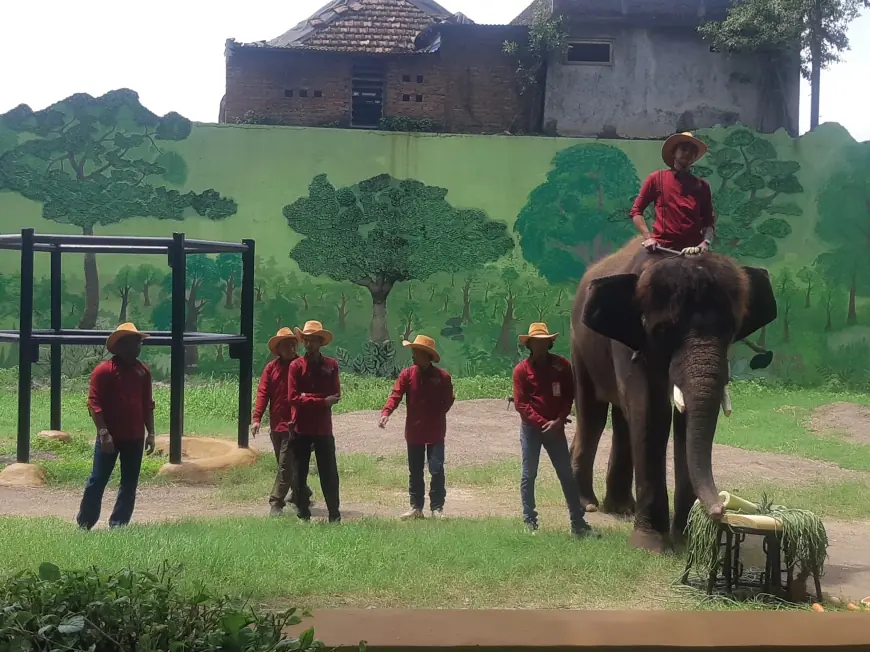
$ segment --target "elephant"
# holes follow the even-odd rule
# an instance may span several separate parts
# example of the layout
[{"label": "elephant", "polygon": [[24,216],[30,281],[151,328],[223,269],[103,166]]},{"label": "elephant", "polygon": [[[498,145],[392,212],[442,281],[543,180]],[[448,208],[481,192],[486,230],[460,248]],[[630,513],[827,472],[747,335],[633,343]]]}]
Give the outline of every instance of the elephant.
[{"label": "elephant", "polygon": [[[684,533],[691,507],[698,497],[710,518],[718,520],[725,514],[712,473],[712,444],[728,378],[728,347],[775,320],[778,311],[769,275],[763,268],[741,266],[725,255],[709,252],[696,256],[678,256],[646,251],[635,237],[622,248],[591,266],[579,282],[571,313],[570,339],[577,417],[571,449],[572,467],[582,503],[588,512],[597,511],[600,505],[593,489],[593,466],[599,442],[611,407],[612,441],[602,512],[635,518],[630,542],[636,547],[662,553],[684,544]],[[675,509],[671,523],[666,480],[667,443],[674,423]],[[632,477],[636,484],[636,500],[632,493]],[[672,409],[671,395],[680,409]]]}]

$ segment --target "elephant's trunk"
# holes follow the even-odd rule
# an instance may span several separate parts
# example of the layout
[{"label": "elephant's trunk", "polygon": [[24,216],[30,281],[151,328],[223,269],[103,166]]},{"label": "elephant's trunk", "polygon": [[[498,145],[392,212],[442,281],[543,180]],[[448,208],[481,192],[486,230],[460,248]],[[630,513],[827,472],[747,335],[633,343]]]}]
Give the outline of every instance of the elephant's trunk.
[{"label": "elephant's trunk", "polygon": [[712,474],[712,447],[720,408],[727,380],[727,348],[716,340],[694,339],[689,341],[681,353],[675,357],[672,367],[672,377],[682,392],[686,422],[686,451],[690,481],[695,492],[710,517],[717,520],[722,518],[725,511]]}]

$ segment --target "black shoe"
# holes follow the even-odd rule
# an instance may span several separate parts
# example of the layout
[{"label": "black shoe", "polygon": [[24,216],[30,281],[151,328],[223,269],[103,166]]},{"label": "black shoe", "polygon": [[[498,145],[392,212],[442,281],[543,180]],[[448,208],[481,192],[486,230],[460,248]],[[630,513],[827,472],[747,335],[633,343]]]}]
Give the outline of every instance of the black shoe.
[{"label": "black shoe", "polygon": [[537,521],[525,521],[525,527],[528,532],[535,535],[539,528]]},{"label": "black shoe", "polygon": [[339,523],[343,520],[340,514],[335,514],[337,515],[330,515],[328,519],[329,524],[330,523]]},{"label": "black shoe", "polygon": [[579,523],[572,526],[572,535],[577,538],[600,539],[601,535],[598,531],[594,529],[584,520]]}]

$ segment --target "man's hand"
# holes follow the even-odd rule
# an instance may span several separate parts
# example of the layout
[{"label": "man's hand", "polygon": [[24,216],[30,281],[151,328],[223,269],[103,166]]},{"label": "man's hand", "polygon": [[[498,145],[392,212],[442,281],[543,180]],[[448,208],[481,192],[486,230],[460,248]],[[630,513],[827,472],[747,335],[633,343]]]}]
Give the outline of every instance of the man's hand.
[{"label": "man's hand", "polygon": [[108,430],[104,430],[98,434],[98,438],[100,442],[101,452],[105,454],[111,454],[115,452],[114,442]]},{"label": "man's hand", "polygon": [[325,403],[328,407],[332,407],[340,401],[340,395],[331,395],[324,399]]},{"label": "man's hand", "polygon": [[642,241],[641,245],[649,251],[654,251],[657,249],[658,245],[657,241],[653,237],[648,237]]},{"label": "man's hand", "polygon": [[562,419],[556,419],[548,422],[542,427],[542,432],[545,433],[557,432],[564,429],[565,421]]},{"label": "man's hand", "polygon": [[254,421],[256,422],[253,422],[250,428],[250,434],[252,438],[256,438],[259,433],[261,425],[259,421]]},{"label": "man's hand", "polygon": [[155,436],[152,434],[148,434],[145,441],[145,451],[147,455],[151,455],[155,452],[156,448]]},{"label": "man's hand", "polygon": [[387,415],[385,415],[380,418],[378,425],[382,430],[384,428],[388,425],[390,417]]}]

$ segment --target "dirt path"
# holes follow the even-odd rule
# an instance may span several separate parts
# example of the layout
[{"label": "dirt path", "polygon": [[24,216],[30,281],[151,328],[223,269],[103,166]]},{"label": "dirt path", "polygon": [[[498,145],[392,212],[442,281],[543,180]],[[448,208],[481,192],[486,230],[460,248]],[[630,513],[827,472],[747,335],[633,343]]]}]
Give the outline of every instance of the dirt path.
[{"label": "dirt path", "polygon": [[[453,466],[472,466],[519,457],[518,417],[505,401],[468,401],[457,404],[450,413],[448,439],[448,465]],[[718,484],[724,488],[773,483],[788,487],[810,482],[821,476],[833,481],[855,479],[868,476],[832,465],[787,456],[754,452],[718,445],[714,449],[714,467]],[[266,498],[269,487],[263,487],[263,500],[254,503],[230,504],[219,502],[216,488],[173,485],[140,487],[135,519],[139,523],[165,522],[182,519],[264,515],[268,509]],[[830,557],[823,583],[824,590],[831,594],[862,598],[870,594],[870,554],[865,543],[870,535],[870,523],[848,523],[832,521],[827,523],[830,543]],[[338,415],[334,421],[339,452],[383,456],[402,455],[405,449],[402,435],[403,413],[401,408],[385,431],[377,427],[378,412],[367,412]],[[0,487],[0,515],[52,516],[68,520],[74,519],[80,499],[79,491],[48,489],[17,489]],[[518,491],[484,490],[448,486],[448,509],[451,517],[518,516]],[[344,503],[342,511],[347,520],[365,516],[392,516],[405,508],[407,498],[405,492],[384,492],[367,503]],[[566,527],[567,516],[564,507],[543,505],[540,510],[543,526],[548,527]],[[600,478],[605,473],[610,446],[609,433],[605,433],[597,454],[596,468]],[[603,515],[593,514],[589,520],[602,527],[627,527]],[[272,454],[268,435],[262,435],[252,442],[255,447]],[[108,491],[104,500],[103,523],[111,510],[114,494]],[[321,499],[314,509],[315,516],[323,516]],[[552,474],[548,464],[542,464],[542,476]],[[668,474],[670,483],[673,477],[670,453]]]},{"label": "dirt path", "polygon": [[819,407],[813,413],[810,423],[811,429],[824,436],[839,435],[859,444],[870,444],[870,407],[844,402],[838,402]]}]

